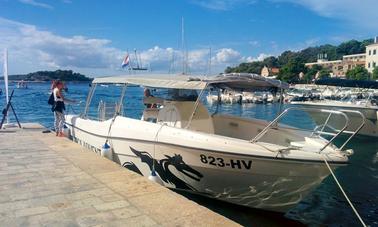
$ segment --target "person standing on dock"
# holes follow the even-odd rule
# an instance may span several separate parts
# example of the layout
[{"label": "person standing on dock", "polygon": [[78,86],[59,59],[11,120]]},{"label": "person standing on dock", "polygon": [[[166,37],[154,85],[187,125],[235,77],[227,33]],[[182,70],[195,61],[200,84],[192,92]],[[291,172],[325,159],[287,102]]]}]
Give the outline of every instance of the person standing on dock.
[{"label": "person standing on dock", "polygon": [[55,81],[53,85],[53,90],[54,102],[53,109],[55,121],[54,122],[56,136],[64,136],[63,132],[64,120],[64,109],[65,111],[64,97],[61,92],[64,87],[64,86],[63,82],[59,81]]}]

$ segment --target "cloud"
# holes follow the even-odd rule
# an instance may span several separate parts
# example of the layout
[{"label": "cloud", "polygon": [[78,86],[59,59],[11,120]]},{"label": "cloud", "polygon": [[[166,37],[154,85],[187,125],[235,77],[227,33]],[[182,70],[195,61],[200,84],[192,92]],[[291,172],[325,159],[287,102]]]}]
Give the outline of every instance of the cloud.
[{"label": "cloud", "polygon": [[[38,29],[36,26],[6,19],[0,17],[0,49],[8,48],[9,52],[10,74],[25,73],[40,70],[52,70],[60,68],[65,69],[73,69],[80,72],[90,72],[90,75],[119,74],[120,67],[125,51],[119,48],[112,46],[112,42],[107,39],[101,39],[91,38],[79,35],[67,37],[58,35],[49,31]],[[181,51],[170,47],[164,48],[157,46],[152,47],[152,48],[138,51],[143,66],[151,67],[152,71],[166,73],[169,71],[178,73],[182,71],[182,63],[183,55]],[[238,64],[246,59],[237,51],[231,48],[219,48],[212,51],[211,66],[213,72],[222,72],[228,66]],[[190,73],[204,73],[208,72],[210,57],[209,48],[201,48],[199,49],[188,50],[187,57],[187,64]],[[135,64],[135,59],[134,54],[130,53],[131,62]]]},{"label": "cloud", "polygon": [[256,0],[192,0],[191,2],[204,8],[211,9],[211,10],[224,11],[231,10],[236,7],[243,4],[243,5],[248,4],[248,5],[256,3]]},{"label": "cloud", "polygon": [[48,9],[52,9],[54,8],[50,5],[44,3],[38,2],[34,0],[19,0],[20,3],[21,1],[21,3],[34,6]]},{"label": "cloud", "polygon": [[214,61],[218,63],[234,63],[241,60],[241,56],[239,52],[230,48],[223,48],[219,50],[218,50],[214,58]]},{"label": "cloud", "polygon": [[64,68],[72,67],[81,68],[85,67],[96,68],[117,68],[116,64],[122,60],[122,51],[110,46],[111,40],[87,38],[83,36],[78,36],[66,37],[60,36],[48,31],[43,31],[38,29],[34,26],[0,18],[0,32],[2,35],[0,39],[0,48],[7,47],[14,60],[22,66],[26,64],[29,68],[32,66],[42,68]]},{"label": "cloud", "polygon": [[255,40],[252,40],[248,42],[249,45],[254,46],[256,47],[260,45],[259,41]]},{"label": "cloud", "polygon": [[299,5],[309,9],[321,16],[325,17],[338,19],[352,24],[352,25],[370,29],[378,29],[378,23],[375,23],[378,21],[377,4],[377,0],[366,0],[362,1],[348,0],[270,0],[276,2],[287,2]]},{"label": "cloud", "polygon": [[[153,71],[159,71],[181,73],[183,70],[183,59],[187,59],[186,64],[188,68],[188,72],[193,73],[202,73],[200,74],[208,73],[210,61],[210,56],[209,49],[201,49],[189,50],[186,57],[180,50],[176,50],[172,48],[162,48],[158,46],[153,47],[153,48],[140,52],[140,57],[143,64],[150,66]],[[211,64],[212,72],[217,73],[222,72],[228,66],[238,64],[244,60],[244,59],[239,52],[233,49],[229,48],[221,48],[213,51],[211,58]]]},{"label": "cloud", "polygon": [[250,56],[246,58],[245,59],[246,62],[251,62],[262,61],[266,58],[274,55],[270,54],[261,53],[256,57],[254,57]]},{"label": "cloud", "polygon": [[320,40],[319,38],[313,38],[309,39],[304,41],[306,42],[304,42],[306,47],[310,46],[314,46],[318,44]]}]

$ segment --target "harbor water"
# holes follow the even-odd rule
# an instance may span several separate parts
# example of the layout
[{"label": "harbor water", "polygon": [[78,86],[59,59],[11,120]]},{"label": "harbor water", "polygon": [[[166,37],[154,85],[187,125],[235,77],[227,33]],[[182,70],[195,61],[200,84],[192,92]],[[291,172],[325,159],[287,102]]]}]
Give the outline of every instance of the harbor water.
[{"label": "harbor water", "polygon": [[[293,209],[284,215],[276,213],[247,208],[185,193],[183,195],[245,226],[282,226],[309,225],[316,226],[320,225],[341,226],[358,226],[359,222],[332,178],[328,176],[319,187],[306,197]],[[354,154],[350,158],[350,165],[336,169],[336,175],[358,211],[367,224],[371,226],[378,226],[378,139],[366,137],[356,136],[347,147],[354,150]],[[27,89],[17,89],[15,85],[10,86],[10,90],[15,89],[12,103],[21,122],[38,122],[51,129],[53,122],[53,115],[47,102],[49,95],[50,83],[30,83]],[[279,106],[275,104],[248,104],[221,105],[218,111],[239,116],[270,120],[274,118],[279,110]],[[126,116],[138,118],[143,109],[142,97],[143,93],[142,87],[129,87],[126,93],[123,111]],[[67,113],[79,113],[83,111],[89,87],[89,83],[70,83],[66,95],[69,98],[81,101],[73,105],[67,105]],[[314,123],[304,112],[298,112],[284,119],[284,123],[299,127],[314,128]],[[111,100],[118,96],[120,87],[99,87],[99,95],[93,101],[98,104],[100,99]],[[0,108],[5,106],[4,93],[1,97]],[[210,111],[215,112],[215,106],[209,106]],[[97,106],[93,105],[90,109],[97,111]],[[11,120],[14,121],[14,117],[10,114]],[[0,87],[4,90],[2,81]],[[335,143],[341,143],[343,138]]]}]

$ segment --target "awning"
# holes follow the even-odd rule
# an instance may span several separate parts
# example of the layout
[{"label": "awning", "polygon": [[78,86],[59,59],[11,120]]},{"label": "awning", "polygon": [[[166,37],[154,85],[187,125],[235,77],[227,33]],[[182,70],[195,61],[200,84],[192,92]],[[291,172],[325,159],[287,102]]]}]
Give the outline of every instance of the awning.
[{"label": "awning", "polygon": [[157,74],[153,75],[150,74],[146,75],[139,74],[138,76],[132,76],[134,77],[127,76],[105,77],[99,78],[95,78],[92,83],[107,84],[130,84],[142,86],[147,87],[160,88],[183,89],[187,89],[200,90],[205,88],[207,83],[199,78],[197,77],[192,77],[181,75],[161,75]]},{"label": "awning", "polygon": [[289,84],[286,83],[279,80],[274,79],[261,76],[256,74],[244,73],[230,73],[228,74],[223,74],[212,78],[206,81],[214,87],[222,88],[226,88],[234,90],[240,90],[244,91],[255,90],[265,90],[275,88],[289,89]]},{"label": "awning", "polygon": [[148,87],[157,88],[186,89],[203,90],[206,86],[211,87],[246,91],[270,89],[275,88],[289,89],[289,86],[287,83],[274,79],[264,77],[256,74],[242,73],[232,73],[230,74],[223,74],[216,76],[209,77],[199,76],[175,75],[163,75],[159,74],[151,75],[152,74],[145,75],[141,74],[132,77],[128,76],[107,77],[95,78],[92,83],[107,84],[130,84]]}]

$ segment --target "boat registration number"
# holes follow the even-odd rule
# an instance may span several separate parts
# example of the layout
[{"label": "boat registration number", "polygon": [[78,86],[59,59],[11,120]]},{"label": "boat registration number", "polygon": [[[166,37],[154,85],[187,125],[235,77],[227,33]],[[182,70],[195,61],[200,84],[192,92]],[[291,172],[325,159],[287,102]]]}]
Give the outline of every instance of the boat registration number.
[{"label": "boat registration number", "polygon": [[252,165],[252,160],[244,160],[234,159],[230,159],[227,161],[222,158],[219,157],[209,156],[202,154],[200,156],[200,161],[204,164],[211,165],[219,167],[231,168],[236,169],[247,169],[247,170],[251,169]]}]

